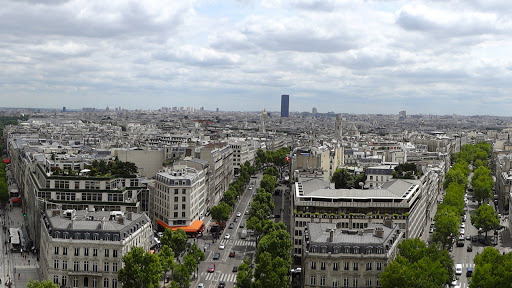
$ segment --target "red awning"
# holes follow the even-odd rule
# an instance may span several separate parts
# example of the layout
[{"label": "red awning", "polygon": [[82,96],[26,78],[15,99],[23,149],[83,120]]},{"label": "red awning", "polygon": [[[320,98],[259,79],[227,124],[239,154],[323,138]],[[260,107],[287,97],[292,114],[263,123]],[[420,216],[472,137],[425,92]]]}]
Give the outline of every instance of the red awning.
[{"label": "red awning", "polygon": [[157,223],[163,227],[166,228],[168,228],[172,230],[176,230],[180,229],[185,231],[183,232],[189,232],[193,233],[199,231],[202,227],[204,222],[200,220],[195,220],[191,225],[187,226],[170,226],[160,220],[157,220]]},{"label": "red awning", "polygon": [[11,200],[13,203],[22,202],[22,199],[18,198],[15,198]]},{"label": "red awning", "polygon": [[10,163],[10,159],[6,158],[7,159],[3,159],[3,161],[5,164],[9,164]]}]

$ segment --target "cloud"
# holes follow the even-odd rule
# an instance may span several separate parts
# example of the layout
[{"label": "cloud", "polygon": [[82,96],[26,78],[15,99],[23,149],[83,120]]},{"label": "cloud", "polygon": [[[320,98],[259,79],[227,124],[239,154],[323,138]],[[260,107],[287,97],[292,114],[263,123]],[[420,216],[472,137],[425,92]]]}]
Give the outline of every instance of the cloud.
[{"label": "cloud", "polygon": [[221,52],[211,49],[186,45],[179,48],[173,51],[162,51],[155,53],[154,58],[161,60],[168,61],[179,62],[185,64],[197,66],[228,66],[236,64],[240,60],[240,56],[236,54],[227,53]]}]

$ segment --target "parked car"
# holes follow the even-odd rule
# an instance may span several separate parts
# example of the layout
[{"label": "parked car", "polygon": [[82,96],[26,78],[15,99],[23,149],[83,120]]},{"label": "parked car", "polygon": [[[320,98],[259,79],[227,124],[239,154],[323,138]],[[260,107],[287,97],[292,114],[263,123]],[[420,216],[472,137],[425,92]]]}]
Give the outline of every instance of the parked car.
[{"label": "parked car", "polygon": [[215,272],[215,265],[214,263],[210,263],[208,267],[208,272],[211,273]]},{"label": "parked car", "polygon": [[226,233],[224,238],[227,239],[231,238],[230,237],[230,234],[228,233]]},{"label": "parked car", "polygon": [[246,225],[242,222],[239,227],[242,228],[246,227],[244,226]]},{"label": "parked car", "polygon": [[471,235],[467,235],[466,238],[466,240],[470,241],[471,239]]},{"label": "parked car", "polygon": [[234,219],[235,224],[237,221],[238,223],[239,218],[238,217]]},{"label": "parked car", "polygon": [[233,229],[234,227],[234,223],[230,223],[228,227],[228,229]]},{"label": "parked car", "polygon": [[467,270],[466,276],[469,277],[471,277],[473,272],[473,267],[468,267]]},{"label": "parked car", "polygon": [[220,253],[215,253],[213,257],[213,260],[218,260],[220,257]]},{"label": "parked car", "polygon": [[237,272],[238,270],[238,266],[234,266],[232,270],[232,272]]},{"label": "parked car", "polygon": [[229,253],[229,257],[233,258],[234,256],[235,258],[235,253],[236,252],[232,251]]},{"label": "parked car", "polygon": [[455,275],[462,275],[462,264],[456,264]]}]

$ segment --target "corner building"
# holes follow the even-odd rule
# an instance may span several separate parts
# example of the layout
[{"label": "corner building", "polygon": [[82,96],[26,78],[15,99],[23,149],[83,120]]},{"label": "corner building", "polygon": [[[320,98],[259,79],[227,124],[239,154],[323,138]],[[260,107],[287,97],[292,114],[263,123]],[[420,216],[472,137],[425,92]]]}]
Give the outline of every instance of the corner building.
[{"label": "corner building", "polygon": [[47,279],[63,287],[81,288],[85,287],[96,288],[117,288],[122,286],[117,277],[118,270],[122,268],[122,257],[130,251],[132,247],[142,247],[145,251],[149,251],[152,232],[151,221],[147,215],[129,212],[114,211],[110,212],[102,211],[97,212],[69,210],[47,210],[42,219],[40,260],[42,279]]}]

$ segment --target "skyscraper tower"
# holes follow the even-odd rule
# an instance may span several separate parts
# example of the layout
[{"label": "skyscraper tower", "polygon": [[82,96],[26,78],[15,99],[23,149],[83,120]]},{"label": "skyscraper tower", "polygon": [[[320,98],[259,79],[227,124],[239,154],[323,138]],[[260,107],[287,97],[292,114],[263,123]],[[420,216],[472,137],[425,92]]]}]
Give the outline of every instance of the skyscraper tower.
[{"label": "skyscraper tower", "polygon": [[336,118],[335,127],[335,138],[339,141],[341,140],[343,135],[342,132],[342,116],[341,114],[337,114]]},{"label": "skyscraper tower", "polygon": [[266,133],[266,123],[268,120],[268,115],[265,109],[264,109],[261,115],[261,121],[260,132],[265,133]]},{"label": "skyscraper tower", "polygon": [[282,95],[281,98],[281,117],[289,117],[289,95]]}]

